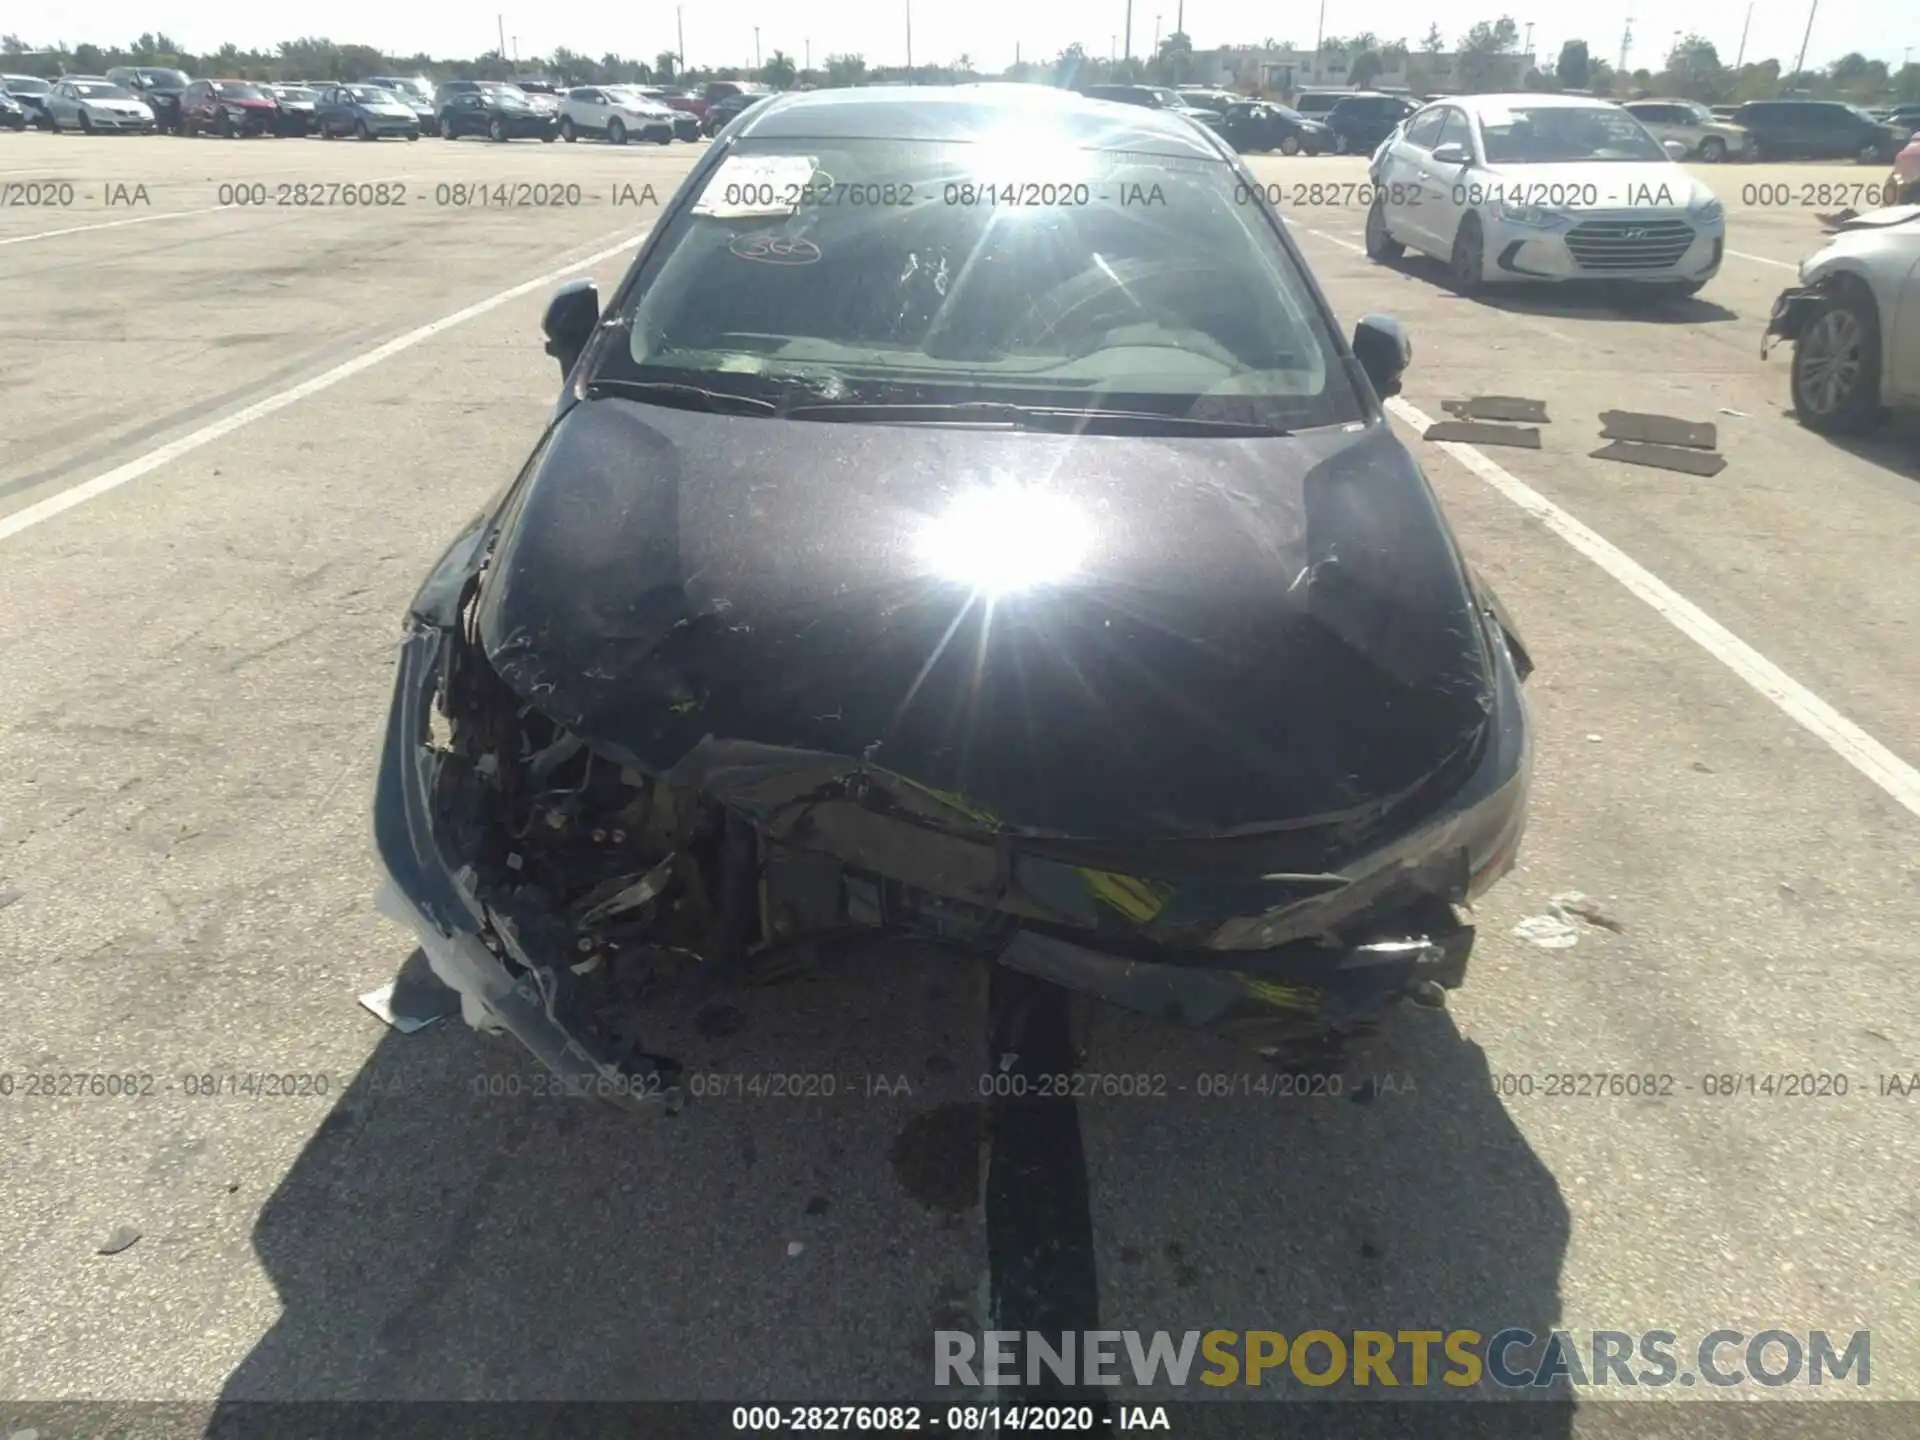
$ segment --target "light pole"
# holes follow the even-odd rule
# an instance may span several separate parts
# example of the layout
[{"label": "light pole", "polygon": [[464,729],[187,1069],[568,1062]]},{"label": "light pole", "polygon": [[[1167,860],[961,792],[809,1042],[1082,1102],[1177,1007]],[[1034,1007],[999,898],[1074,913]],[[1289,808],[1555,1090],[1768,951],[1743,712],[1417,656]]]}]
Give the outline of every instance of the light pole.
[{"label": "light pole", "polygon": [[906,65],[910,72],[912,67],[911,40],[911,0],[905,0],[906,46]]},{"label": "light pole", "polygon": [[1132,0],[1127,0],[1124,39],[1124,57],[1131,60],[1131,22]]},{"label": "light pole", "polygon": [[1796,77],[1801,73],[1804,63],[1804,59],[1817,7],[1818,0],[1812,0],[1801,46],[1794,71]]},{"label": "light pole", "polygon": [[762,67],[760,32],[760,27],[754,26],[755,40],[755,68],[757,72]]},{"label": "light pole", "polygon": [[684,28],[682,7],[676,5],[677,49],[678,71],[685,71],[684,36]]},{"label": "light pole", "polygon": [[1747,41],[1753,7],[1751,2],[1747,8],[1740,41],[1737,53],[1735,68],[1736,72],[1741,68],[1744,57],[1745,46]]},{"label": "light pole", "polygon": [[1161,28],[1162,18],[1160,14],[1156,12],[1155,19],[1154,44],[1153,54],[1157,56],[1160,48]]},{"label": "light pole", "polygon": [[1523,42],[1523,55],[1530,65],[1532,62],[1532,51],[1531,38],[1534,27],[1534,22],[1525,22],[1525,34]]},{"label": "light pole", "polygon": [[1325,0],[1320,0],[1318,16],[1316,27],[1316,38],[1314,58],[1314,77],[1315,83],[1319,83],[1321,79],[1321,56],[1324,37],[1324,26]]},{"label": "light pole", "polygon": [[499,37],[499,54],[503,62],[507,57],[507,46],[506,35],[504,31],[504,15],[496,14]]}]

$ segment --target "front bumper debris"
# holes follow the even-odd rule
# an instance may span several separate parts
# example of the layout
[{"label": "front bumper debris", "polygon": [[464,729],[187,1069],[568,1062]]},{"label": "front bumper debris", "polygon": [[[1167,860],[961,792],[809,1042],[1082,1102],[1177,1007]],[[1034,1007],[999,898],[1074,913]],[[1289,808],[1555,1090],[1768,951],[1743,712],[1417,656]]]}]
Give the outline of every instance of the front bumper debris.
[{"label": "front bumper debris", "polygon": [[1504,641],[1490,734],[1444,802],[1327,874],[1123,873],[1072,852],[1079,843],[1015,840],[976,825],[965,803],[847,757],[708,739],[665,774],[649,774],[610,748],[592,746],[543,717],[502,682],[465,632],[467,591],[408,621],[375,801],[375,840],[388,877],[380,908],[413,928],[436,976],[458,993],[469,1025],[512,1033],[573,1092],[640,1110],[676,1109],[682,1100],[679,1062],[643,1050],[637,1015],[665,972],[724,981],[822,957],[840,942],[892,933],[928,937],[1147,1016],[1205,1028],[1273,1055],[1364,1034],[1403,998],[1432,999],[1463,982],[1472,933],[1457,911],[1511,868],[1523,830],[1529,763],[1520,681],[1529,662]]},{"label": "front bumper debris", "polygon": [[1796,286],[1787,289],[1777,296],[1761,341],[1760,354],[1763,359],[1767,358],[1776,340],[1796,341],[1803,332],[1807,322],[1817,310],[1825,295],[1818,286]]}]

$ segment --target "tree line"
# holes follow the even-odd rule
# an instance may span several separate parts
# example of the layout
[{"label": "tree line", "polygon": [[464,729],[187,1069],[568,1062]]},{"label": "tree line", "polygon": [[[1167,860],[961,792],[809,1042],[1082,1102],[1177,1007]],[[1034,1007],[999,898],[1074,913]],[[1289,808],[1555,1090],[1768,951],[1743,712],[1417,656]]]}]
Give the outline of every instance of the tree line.
[{"label": "tree line", "polygon": [[[203,75],[270,82],[307,78],[353,81],[377,74],[421,74],[437,79],[498,79],[541,74],[566,84],[663,83],[701,84],[711,80],[757,80],[776,88],[894,83],[938,84],[987,79],[1070,85],[1093,83],[1183,84],[1213,78],[1211,65],[1194,51],[1189,36],[1175,31],[1143,57],[1101,56],[1076,42],[1045,61],[1021,61],[997,73],[980,72],[966,54],[940,65],[870,67],[860,54],[829,54],[820,66],[804,70],[778,49],[758,67],[699,67],[683,70],[672,51],[661,51],[650,61],[608,53],[598,58],[561,48],[546,56],[510,57],[493,50],[470,59],[389,54],[368,46],[311,38],[282,42],[269,51],[243,50],[230,43],[207,55],[187,52],[164,33],[147,32],[129,46],[30,46],[15,35],[0,36],[0,69],[51,77],[63,73],[96,73],[121,65],[165,66]],[[1457,38],[1450,57],[1437,23],[1414,46],[1367,32],[1322,41],[1322,59],[1337,57],[1349,85],[1360,89],[1391,73],[1404,73],[1406,87],[1415,93],[1504,89],[1571,90],[1621,98],[1658,94],[1718,104],[1795,94],[1865,103],[1920,100],[1920,63],[1897,68],[1854,52],[1818,69],[1787,73],[1777,58],[1728,67],[1710,41],[1691,32],[1674,45],[1658,70],[1644,67],[1621,73],[1582,39],[1567,40],[1552,65],[1515,76],[1520,27],[1505,15],[1475,24]],[[1265,50],[1299,49],[1267,38]]]}]

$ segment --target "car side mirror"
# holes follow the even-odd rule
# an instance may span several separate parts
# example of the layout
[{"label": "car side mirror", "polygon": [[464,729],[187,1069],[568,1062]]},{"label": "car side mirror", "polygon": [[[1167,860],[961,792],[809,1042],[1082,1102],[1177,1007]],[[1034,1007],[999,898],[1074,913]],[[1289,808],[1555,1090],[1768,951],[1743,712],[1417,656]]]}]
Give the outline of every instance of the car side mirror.
[{"label": "car side mirror", "polygon": [[1467,147],[1457,142],[1447,142],[1436,147],[1431,154],[1435,163],[1444,166],[1464,166],[1470,163],[1471,157]]},{"label": "car side mirror", "polygon": [[599,319],[600,308],[596,285],[590,278],[570,282],[558,289],[551,298],[544,317],[543,330],[547,338],[544,350],[559,361],[564,376],[570,373],[590,339]]},{"label": "car side mirror", "polygon": [[1402,378],[1412,359],[1411,345],[1404,328],[1393,318],[1378,314],[1368,314],[1356,323],[1352,343],[1353,353],[1377,394],[1383,400],[1400,392]]},{"label": "car side mirror", "polygon": [[1688,148],[1685,143],[1677,140],[1670,139],[1663,142],[1663,149],[1669,158],[1676,161],[1684,160],[1688,152]]}]

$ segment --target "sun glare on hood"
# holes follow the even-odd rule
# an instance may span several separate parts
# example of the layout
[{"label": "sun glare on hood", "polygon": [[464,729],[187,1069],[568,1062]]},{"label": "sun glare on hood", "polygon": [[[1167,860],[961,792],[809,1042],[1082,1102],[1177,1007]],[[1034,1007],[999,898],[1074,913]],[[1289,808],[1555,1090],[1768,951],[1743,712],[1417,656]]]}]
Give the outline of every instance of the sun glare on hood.
[{"label": "sun glare on hood", "polygon": [[944,514],[926,522],[916,539],[919,558],[940,578],[966,585],[989,598],[1009,595],[1068,578],[1081,567],[1091,546],[1091,528],[1080,508],[1063,497],[1009,481],[960,493]]}]

